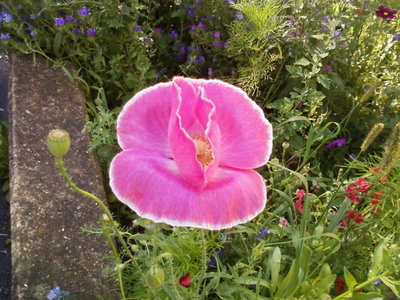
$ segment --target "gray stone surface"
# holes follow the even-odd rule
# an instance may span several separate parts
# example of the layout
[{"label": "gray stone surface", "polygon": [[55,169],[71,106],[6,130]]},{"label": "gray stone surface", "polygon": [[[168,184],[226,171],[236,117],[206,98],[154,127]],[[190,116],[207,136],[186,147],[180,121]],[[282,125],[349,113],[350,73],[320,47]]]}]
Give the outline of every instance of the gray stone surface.
[{"label": "gray stone surface", "polygon": [[84,97],[77,84],[70,81],[60,69],[53,69],[49,63],[40,57],[36,57],[35,64],[33,57],[13,54],[11,60],[9,98],[10,132],[11,233],[12,239],[12,299],[45,299],[51,289],[57,286],[70,292],[74,299],[96,299],[97,294],[106,299],[117,299],[115,291],[116,286],[108,278],[111,265],[109,246],[103,236],[83,232],[81,228],[91,228],[97,226],[102,213],[95,203],[73,191],[66,185],[57,170],[53,158],[46,149],[45,140],[48,133],[51,129],[57,128],[69,131],[72,142],[71,150],[63,160],[75,184],[104,200],[105,196],[97,160],[87,152],[89,137],[81,133],[84,123],[85,110]]}]

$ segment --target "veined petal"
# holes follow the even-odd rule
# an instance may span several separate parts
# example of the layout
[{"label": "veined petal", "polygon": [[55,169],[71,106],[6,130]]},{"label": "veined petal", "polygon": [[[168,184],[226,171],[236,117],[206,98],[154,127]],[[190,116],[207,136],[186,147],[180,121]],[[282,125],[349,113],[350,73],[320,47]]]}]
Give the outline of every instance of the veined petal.
[{"label": "veined petal", "polygon": [[[209,128],[213,126],[216,127],[215,121],[210,121],[215,108],[214,104],[203,96],[204,92],[202,88],[198,89],[194,88],[192,84],[184,78],[176,77],[173,82],[176,90],[176,96],[173,100],[168,133],[172,156],[175,161],[180,173],[184,179],[201,188],[206,184],[207,180],[206,171],[209,165],[215,163],[215,150],[212,143],[218,144],[220,136],[218,128]],[[212,141],[209,140],[209,136],[212,136]]]},{"label": "veined petal", "polygon": [[219,168],[216,176],[200,191],[184,181],[180,176],[174,162],[155,152],[144,150],[127,150],[117,155],[113,160],[110,167],[110,184],[113,191],[120,200],[142,217],[176,226],[188,226],[215,230],[233,227],[238,224],[244,223],[252,219],[264,209],[266,201],[266,191],[262,177],[253,170],[240,170],[228,168]]},{"label": "veined petal", "polygon": [[217,80],[188,79],[195,86],[200,86],[204,88],[205,96],[213,102],[216,108],[216,117],[221,135],[220,165],[244,169],[253,169],[261,166],[267,162],[272,152],[272,126],[265,118],[262,110],[255,102],[251,100],[245,92],[239,88],[227,83]]},{"label": "veined petal", "polygon": [[138,148],[153,150],[163,154],[168,157],[171,157],[171,153],[168,138],[168,126],[172,105],[172,99],[176,97],[174,88],[172,82],[167,83],[160,83],[145,89],[135,95],[132,99],[127,102],[119,116],[117,122],[117,136],[119,144],[123,150],[127,149]]}]

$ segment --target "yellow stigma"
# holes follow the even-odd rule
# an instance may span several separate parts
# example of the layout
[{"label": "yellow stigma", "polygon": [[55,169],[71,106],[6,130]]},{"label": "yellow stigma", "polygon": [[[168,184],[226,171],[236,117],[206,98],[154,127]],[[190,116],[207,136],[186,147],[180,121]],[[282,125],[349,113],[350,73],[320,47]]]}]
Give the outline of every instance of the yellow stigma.
[{"label": "yellow stigma", "polygon": [[389,13],[387,12],[383,12],[384,15],[389,15]]},{"label": "yellow stigma", "polygon": [[210,142],[206,137],[202,135],[197,134],[192,137],[192,138],[196,146],[196,150],[197,160],[202,164],[203,168],[204,168],[210,165],[214,160],[211,143]]}]

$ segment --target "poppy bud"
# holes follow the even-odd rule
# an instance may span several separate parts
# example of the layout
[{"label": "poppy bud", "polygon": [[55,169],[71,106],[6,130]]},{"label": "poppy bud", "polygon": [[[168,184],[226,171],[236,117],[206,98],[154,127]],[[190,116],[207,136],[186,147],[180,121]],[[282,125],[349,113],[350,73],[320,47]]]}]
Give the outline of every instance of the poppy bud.
[{"label": "poppy bud", "polygon": [[187,275],[182,276],[179,280],[179,284],[184,287],[189,287],[189,286],[191,282],[191,277],[190,273],[185,274]]},{"label": "poppy bud", "polygon": [[68,132],[64,130],[56,129],[55,130],[51,130],[48,135],[46,142],[48,147],[48,149],[52,155],[56,158],[62,158],[69,151],[70,145],[70,138]]},{"label": "poppy bud", "polygon": [[165,275],[163,269],[157,265],[153,265],[146,274],[146,281],[149,286],[153,289],[159,289],[164,282],[165,280]]}]

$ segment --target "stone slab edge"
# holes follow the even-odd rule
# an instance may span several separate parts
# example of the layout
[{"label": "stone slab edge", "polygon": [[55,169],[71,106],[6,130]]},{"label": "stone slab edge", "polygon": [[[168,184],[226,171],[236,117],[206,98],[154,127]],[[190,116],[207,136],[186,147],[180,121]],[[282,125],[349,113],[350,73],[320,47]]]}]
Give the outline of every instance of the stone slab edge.
[{"label": "stone slab edge", "polygon": [[70,81],[60,69],[53,69],[46,59],[20,54],[12,54],[9,83],[9,110],[11,216],[12,256],[12,299],[45,299],[52,288],[59,286],[70,293],[74,299],[96,299],[98,295],[106,299],[116,299],[115,284],[109,277],[111,265],[111,251],[104,237],[98,234],[89,234],[81,229],[97,227],[102,213],[98,206],[90,200],[69,189],[56,169],[54,159],[48,152],[44,142],[50,130],[56,128],[67,130],[70,134],[72,142],[71,149],[64,159],[65,165],[74,181],[78,186],[95,194],[101,199],[106,199],[99,167],[96,158],[87,152],[89,136],[82,134],[86,112],[84,95],[77,84]]}]

